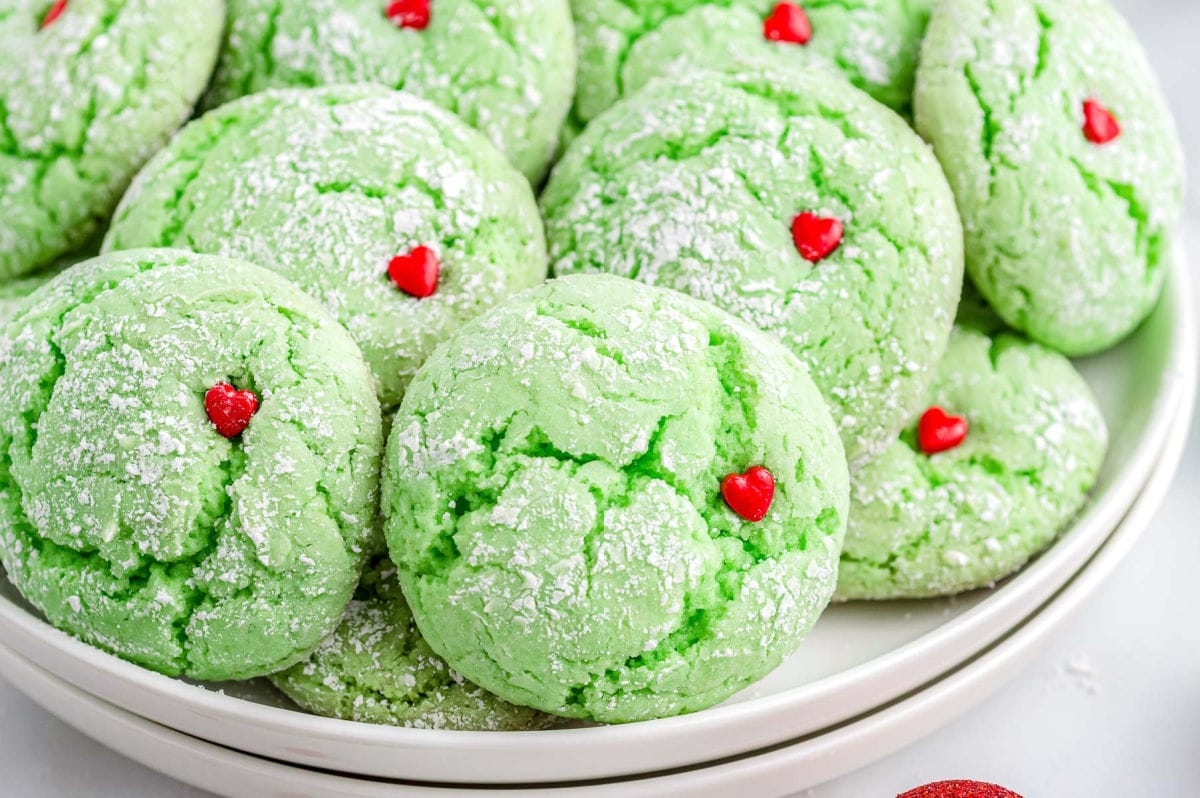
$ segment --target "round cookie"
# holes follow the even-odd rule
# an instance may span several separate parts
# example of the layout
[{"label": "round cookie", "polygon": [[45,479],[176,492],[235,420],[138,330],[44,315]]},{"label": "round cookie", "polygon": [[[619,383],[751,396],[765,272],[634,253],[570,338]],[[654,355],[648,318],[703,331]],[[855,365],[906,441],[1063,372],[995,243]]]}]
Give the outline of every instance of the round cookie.
[{"label": "round cookie", "polygon": [[838,424],[849,456],[855,463],[887,447],[914,411],[944,350],[962,285],[962,234],[949,187],[929,150],[898,116],[841,80],[816,72],[787,74],[765,68],[742,75],[703,73],[656,81],[593,121],[558,164],[542,197],[553,270],[558,274],[605,271],[674,289],[713,303],[781,339],[810,369]]},{"label": "round cookie", "polygon": [[965,227],[968,271],[985,298],[1009,325],[1070,356],[1101,351],[1125,337],[1148,315],[1160,295],[1182,201],[1183,163],[1172,120],[1149,64],[1129,27],[1104,0],[945,0],[934,15],[925,43],[914,100],[917,129],[932,143],[955,191]]},{"label": "round cookie", "polygon": [[780,16],[775,0],[684,0],[668,3],[657,0],[573,0],[579,56],[579,74],[573,117],[582,125],[656,77],[671,73],[687,73],[697,68],[737,73],[774,60],[776,68],[807,72],[814,67],[831,67],[881,102],[903,113],[909,109],[920,44],[933,0],[809,0],[799,3],[810,28],[808,41],[768,39],[767,31]]},{"label": "round cookie", "polygon": [[[378,0],[227,0],[229,20],[225,44],[206,103],[210,107],[269,88],[308,87],[342,83],[378,83],[417,94],[454,113],[487,136],[532,182],[540,182],[555,152],[559,130],[571,104],[576,64],[569,0],[435,0],[394,3]],[[388,15],[390,7],[412,6],[414,16]],[[428,7],[427,25],[421,28],[420,6]]]},{"label": "round cookie", "polygon": [[[12,584],[56,626],[136,663],[161,672],[214,680],[250,678],[289,667],[333,631],[354,591],[377,502],[382,423],[369,371],[348,335],[316,303],[278,276],[246,263],[174,251],[137,251],[99,257],[70,269],[36,292],[0,333],[0,558]],[[239,434],[232,434],[230,404],[243,408]],[[223,385],[252,393],[222,403]]]},{"label": "round cookie", "polygon": [[339,628],[306,660],[270,678],[273,683],[305,710],[325,716],[370,723],[419,728],[490,731],[507,731],[548,728],[557,720],[534,710],[508,703],[457,676],[430,648],[418,630],[395,577],[395,567],[385,555],[369,566]]},{"label": "round cookie", "polygon": [[833,588],[846,515],[847,468],[832,419],[800,363],[779,344],[710,305],[661,289],[604,274],[559,279],[523,293],[469,325],[440,347],[416,376],[395,419],[385,458],[385,528],[402,587],[425,639],[459,674],[510,701],[567,717],[622,723],[708,708],[765,675],[793,652],[825,606]]},{"label": "round cookie", "polygon": [[1065,357],[1010,333],[991,338],[975,330],[957,326],[926,405],[965,417],[968,426],[965,441],[953,448],[928,456],[914,423],[891,448],[856,473],[852,480],[850,518],[837,589],[839,599],[892,599],[950,595],[990,585],[1018,569],[1049,544],[1084,504],[1102,465],[1107,444],[1106,423],[1090,389]]},{"label": "round cookie", "polygon": [[[280,273],[324,303],[358,343],[374,372],[385,411],[397,405],[408,380],[436,345],[463,322],[513,292],[543,281],[548,262],[541,220],[529,185],[482,136],[445,111],[410,94],[365,85],[265,92],[230,103],[188,125],[140,174],[119,207],[103,247],[108,251],[137,247],[176,247],[244,259]],[[422,281],[430,256],[437,263],[434,286]]]},{"label": "round cookie", "polygon": [[0,0],[0,280],[28,273],[82,244],[112,211],[133,174],[188,117],[211,74],[219,46],[223,16],[222,0],[71,0],[62,5],[44,0]]}]

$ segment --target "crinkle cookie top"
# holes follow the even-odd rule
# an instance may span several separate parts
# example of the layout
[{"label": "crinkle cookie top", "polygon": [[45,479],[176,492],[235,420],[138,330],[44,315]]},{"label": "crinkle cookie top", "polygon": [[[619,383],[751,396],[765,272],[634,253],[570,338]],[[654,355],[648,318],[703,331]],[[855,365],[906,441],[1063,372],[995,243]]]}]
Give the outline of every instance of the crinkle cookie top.
[{"label": "crinkle cookie top", "polygon": [[[1072,356],[1109,348],[1144,320],[1159,296],[1181,207],[1184,167],[1172,120],[1149,64],[1129,27],[1104,0],[947,0],[940,5],[930,25],[914,98],[917,129],[932,143],[956,193],[966,233],[968,270],[981,291],[1006,322],[1041,342]],[[1121,131],[1117,138],[1085,133],[1084,104],[1093,100],[1114,116]]]},{"label": "crinkle cookie top", "polygon": [[[350,338],[319,306],[280,277],[245,263],[181,252],[141,251],[108,255],[74,267],[35,293],[0,335],[0,557],[12,583],[57,626],[148,668],[205,679],[249,678],[290,666],[334,629],[357,582],[363,544],[376,511],[381,421],[368,370]],[[228,439],[218,433],[206,412],[206,393],[220,382],[256,393],[259,408],[241,435]]]},{"label": "crinkle cookie top", "polygon": [[[436,352],[414,380],[391,430],[385,468],[386,536],[406,595],[428,643],[465,677],[509,700],[565,716],[619,723],[707,708],[768,673],[793,651],[823,609],[833,588],[846,515],[847,469],[832,419],[802,366],[777,343],[717,309],[682,295],[602,274],[560,279],[523,293],[465,328]],[[776,493],[764,520],[754,524],[735,514],[722,500],[722,477],[762,465],[774,475]]]},{"label": "crinkle cookie top", "polygon": [[811,25],[811,38],[804,44],[766,39],[763,24],[777,3],[770,0],[573,0],[580,64],[574,116],[583,124],[657,76],[701,67],[716,71],[735,71],[775,58],[781,68],[807,71],[816,66],[832,66],[879,101],[903,112],[909,105],[921,40],[933,0],[805,0],[800,3]]},{"label": "crinkle cookie top", "polygon": [[[949,187],[930,151],[898,116],[842,81],[818,72],[787,74],[766,68],[742,76],[706,73],[657,81],[594,120],[557,166],[542,197],[553,269],[558,275],[603,270],[678,290],[713,303],[781,339],[810,369],[831,408],[852,462],[884,449],[908,419],[933,375],[949,334],[962,283],[962,234]],[[837,220],[844,228],[839,247],[815,264],[800,253],[792,222],[804,212]]]},{"label": "crinkle cookie top", "polygon": [[55,6],[47,0],[0,0],[0,280],[31,271],[82,243],[111,212],[134,172],[189,116],[212,71],[221,35],[223,4],[220,0],[70,0],[55,19],[47,13]]},{"label": "crinkle cookie top", "polygon": [[[244,259],[282,274],[325,304],[359,344],[375,375],[384,409],[397,405],[407,382],[434,347],[460,324],[511,293],[542,281],[548,268],[543,229],[529,184],[479,135],[449,113],[415,96],[374,86],[343,86],[324,89],[267,91],[226,105],[188,125],[141,173],[122,202],[105,241],[105,250],[164,245]],[[421,298],[406,292],[390,277],[392,260],[407,258],[424,246],[441,263],[435,293]]]},{"label": "crinkle cookie top", "polygon": [[929,456],[920,451],[914,423],[888,451],[856,473],[852,481],[850,519],[839,578],[839,598],[912,598],[951,594],[990,585],[1021,567],[1028,559],[1049,545],[1084,503],[1104,461],[1107,439],[1105,421],[1090,389],[1065,357],[1007,332],[993,338],[961,325],[956,328],[927,402],[967,419],[969,427],[965,441],[955,449]]},{"label": "crinkle cookie top", "polygon": [[455,113],[484,134],[531,180],[540,180],[555,153],[559,129],[570,107],[576,66],[569,0],[430,0],[427,28],[405,27],[387,17],[388,1],[376,0],[227,0],[229,20],[225,44],[206,104],[210,107],[263,89],[365,82],[378,83],[417,94]]},{"label": "crinkle cookie top", "polygon": [[547,728],[558,720],[529,708],[511,704],[464,680],[431,650],[421,635],[396,580],[396,568],[385,555],[368,567],[339,628],[306,660],[270,678],[275,685],[306,710],[323,715],[362,722],[418,728],[488,731],[511,731]]}]

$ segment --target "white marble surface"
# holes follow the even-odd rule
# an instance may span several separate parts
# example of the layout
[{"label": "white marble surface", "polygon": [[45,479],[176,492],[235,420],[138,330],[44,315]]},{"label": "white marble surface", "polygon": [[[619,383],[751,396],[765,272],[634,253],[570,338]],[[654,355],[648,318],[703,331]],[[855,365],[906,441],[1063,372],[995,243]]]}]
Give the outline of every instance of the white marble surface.
[{"label": "white marble surface", "polygon": [[[811,798],[885,798],[917,784],[951,777],[998,781],[1031,798],[1087,796],[1200,796],[1200,580],[1195,576],[1200,559],[1200,491],[1200,431],[1194,430],[1177,482],[1155,524],[1126,563],[1075,618],[1049,650],[1022,675],[967,716],[904,751],[835,782],[804,793]],[[72,730],[0,680],[0,794],[22,798],[213,798],[132,763]],[[1124,0],[1119,3],[1148,46],[1172,100],[1191,155],[1192,186],[1200,186],[1200,94],[1194,86],[1200,71],[1200,4],[1197,0]],[[1188,210],[1192,228],[1200,232],[1200,202],[1194,193]],[[1194,235],[1190,251],[1200,259],[1200,235]]]}]

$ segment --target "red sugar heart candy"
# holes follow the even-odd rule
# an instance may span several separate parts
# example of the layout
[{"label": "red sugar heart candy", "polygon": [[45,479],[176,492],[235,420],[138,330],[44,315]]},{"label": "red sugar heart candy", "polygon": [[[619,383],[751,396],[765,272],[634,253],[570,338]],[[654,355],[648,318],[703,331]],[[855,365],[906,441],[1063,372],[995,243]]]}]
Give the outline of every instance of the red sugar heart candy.
[{"label": "red sugar heart candy", "polygon": [[430,8],[430,0],[394,0],[385,7],[385,16],[395,25],[401,28],[424,29],[429,25],[431,13]]},{"label": "red sugar heart candy", "polygon": [[918,437],[921,450],[928,455],[940,453],[957,447],[965,440],[968,432],[968,424],[965,418],[947,414],[941,407],[930,407],[922,416],[918,425]]},{"label": "red sugar heart candy", "polygon": [[997,785],[974,781],[958,780],[951,780],[925,785],[904,793],[896,798],[1022,798],[1018,794]]},{"label": "red sugar heart candy", "polygon": [[258,397],[252,392],[247,390],[239,390],[226,383],[219,383],[207,391],[204,402],[207,414],[219,434],[226,438],[236,437],[246,429],[259,407]]},{"label": "red sugar heart candy", "polygon": [[834,218],[817,216],[811,213],[806,212],[800,214],[793,220],[792,229],[794,243],[801,256],[813,263],[820,262],[840,246],[844,232],[842,223]]},{"label": "red sugar heart candy", "polygon": [[389,276],[396,286],[409,295],[419,298],[428,297],[435,293],[440,273],[440,265],[436,254],[428,247],[418,246],[409,253],[395,256],[390,262],[388,268]]},{"label": "red sugar heart candy", "polygon": [[1091,142],[1098,145],[1107,144],[1120,136],[1121,128],[1118,122],[1109,110],[1096,99],[1087,99],[1083,105],[1084,117],[1085,121],[1083,129],[1086,138]]},{"label": "red sugar heart candy", "polygon": [[763,29],[765,38],[771,41],[785,42],[803,45],[808,43],[812,36],[812,28],[810,20],[804,10],[796,4],[791,2],[781,2],[776,4],[771,14],[765,18]]},{"label": "red sugar heart candy", "polygon": [[774,497],[775,481],[770,471],[761,466],[753,466],[743,474],[729,474],[721,481],[721,492],[724,499],[731,509],[743,519],[753,522],[761,521],[767,514]]},{"label": "red sugar heart candy", "polygon": [[46,14],[42,20],[40,27],[45,29],[59,18],[66,8],[67,4],[67,0],[56,0]]}]

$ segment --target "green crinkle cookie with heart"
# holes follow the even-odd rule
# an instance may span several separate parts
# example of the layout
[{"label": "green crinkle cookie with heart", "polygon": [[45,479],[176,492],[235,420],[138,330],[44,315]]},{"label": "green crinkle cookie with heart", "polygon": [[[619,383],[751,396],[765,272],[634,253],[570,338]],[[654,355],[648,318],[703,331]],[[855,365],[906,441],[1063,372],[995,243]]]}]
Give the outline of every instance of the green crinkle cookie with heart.
[{"label": "green crinkle cookie with heart", "polygon": [[[382,422],[369,371],[347,333],[309,297],[271,272],[241,262],[174,251],[143,250],[107,255],[73,267],[34,293],[0,332],[0,558],[12,584],[56,626],[84,640],[158,672],[215,680],[248,678],[274,672],[303,658],[336,627],[357,583],[365,545],[376,515]],[[256,394],[259,406],[239,436],[224,438],[206,410],[206,395],[220,383]]]}]

